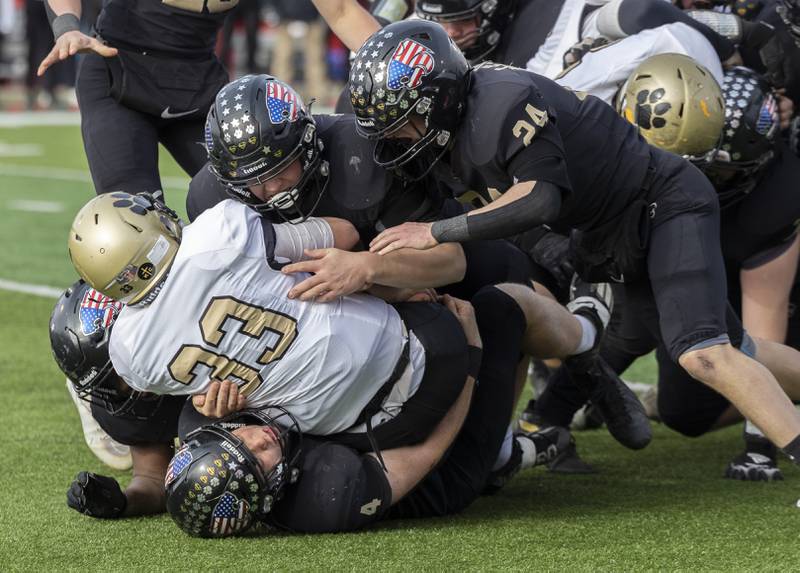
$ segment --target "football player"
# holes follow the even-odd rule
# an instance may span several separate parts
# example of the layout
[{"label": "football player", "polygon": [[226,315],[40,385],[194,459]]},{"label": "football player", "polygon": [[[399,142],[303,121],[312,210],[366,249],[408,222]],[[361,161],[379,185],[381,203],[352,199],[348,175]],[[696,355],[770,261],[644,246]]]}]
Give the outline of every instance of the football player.
[{"label": "football player", "polygon": [[[353,115],[311,116],[300,105],[296,122],[273,121],[271,115],[275,105],[270,96],[273,84],[281,86],[282,93],[293,93],[288,85],[268,76],[251,76],[233,83],[220,93],[208,119],[210,170],[215,175],[199,174],[193,179],[187,204],[190,215],[202,211],[228,195],[245,203],[272,220],[301,221],[311,213],[341,217],[356,225],[362,244],[368,244],[384,227],[407,221],[429,221],[463,212],[464,206],[454,200],[442,201],[441,194],[464,186],[435,164],[436,173],[410,178],[378,166],[372,159],[373,144],[357,135]],[[309,252],[314,260],[287,265],[283,272],[314,272],[314,277],[295,286],[289,294],[303,300],[331,301],[374,283],[395,287],[442,287],[441,291],[460,297],[472,297],[481,287],[504,282],[534,283],[536,290],[546,294],[559,291],[557,281],[506,241],[474,241],[463,245],[466,270],[462,280],[448,284],[449,269],[458,259],[440,247],[429,251],[401,250],[384,257],[365,252],[353,253],[340,250]],[[605,377],[593,394],[597,405],[603,410],[613,435],[628,447],[643,447],[650,438],[649,426],[635,397],[620,380]],[[287,143],[304,139],[304,132],[315,128],[319,149],[297,169],[287,165]],[[226,115],[231,92],[244,94],[240,111],[254,127],[251,139],[244,148],[235,138],[246,134]],[[584,293],[580,300],[571,302],[569,308],[593,313],[591,305],[609,306],[593,293]],[[565,323],[552,329],[570,328],[569,317],[562,313]],[[245,165],[250,166],[244,175],[235,171]]]},{"label": "football player", "polygon": [[108,353],[108,342],[110,330],[121,307],[119,303],[108,299],[82,281],[78,281],[63,293],[54,308],[50,321],[50,341],[56,363],[68,378],[80,399],[86,402],[96,423],[115,440],[130,447],[133,466],[133,478],[124,492],[114,478],[85,471],[78,473],[67,493],[67,505],[80,513],[97,518],[117,518],[164,512],[165,506],[163,483],[167,466],[173,454],[173,439],[177,436],[178,420],[185,398],[180,396],[139,398],[113,371]]},{"label": "football player", "polygon": [[[633,127],[599,99],[569,91],[536,74],[489,63],[472,69],[439,25],[406,21],[392,24],[370,38],[359,52],[348,84],[360,134],[376,141],[376,161],[392,168],[419,156],[446,161],[458,178],[496,200],[487,206],[437,223],[407,223],[383,232],[370,244],[373,252],[386,253],[398,248],[429,248],[441,243],[501,237],[551,222],[574,228],[575,260],[584,279],[624,281],[626,301],[668,349],[669,357],[701,381],[727,398],[793,459],[800,459],[800,415],[777,381],[776,375],[794,398],[800,396],[797,377],[800,356],[791,348],[746,336],[726,301],[724,267],[719,245],[718,201],[713,187],[699,171],[680,158],[648,145]],[[638,102],[652,116],[658,101]],[[707,106],[723,107],[723,101],[706,101]]]},{"label": "football player", "polygon": [[[171,463],[166,479],[169,511],[176,523],[189,534],[206,537],[220,537],[242,533],[258,520],[280,528],[298,532],[330,532],[356,530],[384,518],[441,516],[462,510],[483,491],[498,453],[503,449],[505,428],[513,405],[515,367],[529,319],[519,302],[531,291],[521,286],[506,285],[482,289],[474,298],[474,316],[470,303],[448,298],[446,303],[460,321],[470,345],[483,348],[483,358],[478,376],[480,384],[474,385],[476,372],[472,372],[458,400],[428,438],[417,444],[384,451],[382,463],[372,454],[363,455],[350,448],[301,435],[298,425],[284,409],[271,418],[258,411],[247,411],[216,424],[203,427],[189,435]],[[569,435],[565,430],[551,429],[517,437],[511,461],[517,470],[546,462],[569,448]]]},{"label": "football player", "polygon": [[78,72],[77,95],[81,113],[81,128],[85,150],[96,192],[103,193],[115,190],[161,194],[162,184],[158,169],[158,143],[163,145],[187,174],[194,175],[205,164],[205,153],[197,143],[202,140],[203,122],[208,108],[217,92],[228,80],[228,74],[214,53],[217,33],[229,11],[238,2],[207,2],[203,0],[166,1],[140,0],[112,0],[104,3],[95,25],[95,37],[88,36],[79,31],[81,0],[48,0],[45,4],[48,8],[56,45],[39,66],[39,76],[52,64],[80,53],[85,53]]},{"label": "football player", "polygon": [[[795,222],[800,214],[800,203],[792,192],[791,174],[798,171],[797,157],[780,151],[778,96],[759,75],[743,67],[726,71],[723,90],[708,79],[709,74],[692,61],[676,54],[666,54],[646,60],[634,71],[619,98],[623,114],[638,123],[640,131],[650,142],[692,159],[713,182],[721,203],[721,242],[730,301],[751,334],[767,340],[784,342],[789,314],[789,297],[797,265],[798,249]],[[659,412],[667,426],[692,437],[737,421],[740,417],[725,398],[701,385],[669,361],[664,347],[659,347]],[[619,373],[636,358],[654,349],[657,343],[634,313],[624,313],[624,303],[615,306],[615,314],[602,353]],[[775,449],[753,424],[747,422],[745,436],[746,451],[729,464],[727,476],[742,479],[762,480],[779,479]],[[525,420],[558,424],[569,418],[580,400],[566,397],[575,390],[559,375],[552,386],[532,407]],[[662,115],[666,123],[662,128],[638,115],[637,93],[662,93],[661,101],[670,105]],[[706,114],[699,104],[704,99],[716,99],[724,93],[726,114]],[[625,297],[617,290],[618,302]],[[572,407],[562,407],[571,400]]]},{"label": "football player", "polygon": [[[279,260],[299,260],[306,248],[350,247],[357,236],[353,227],[340,219],[308,219],[303,223],[274,225],[243,204],[228,200],[205,212],[182,232],[175,216],[157,202],[119,192],[94,198],[77,214],[70,236],[70,255],[78,273],[107,296],[125,303],[110,338],[109,351],[115,370],[133,389],[161,394],[206,394],[192,400],[204,415],[222,415],[246,405],[257,407],[277,403],[291,412],[304,432],[326,435],[340,434],[360,424],[364,429],[342,436],[368,450],[424,438],[447,410],[464,384],[469,352],[455,320],[441,305],[418,303],[390,306],[376,298],[358,294],[325,304],[289,299],[288,292],[305,277],[279,271]],[[529,294],[524,301],[530,318],[524,348],[530,355],[569,357],[593,364],[603,325],[591,303],[574,314],[522,286]],[[233,378],[237,384],[215,382]]]},{"label": "football player", "polygon": [[[733,43],[662,0],[595,1],[573,0],[551,2],[542,0],[433,0],[415,3],[415,16],[440,23],[472,64],[488,60],[518,67],[526,67],[551,78],[561,71],[563,55],[573,46],[585,38],[624,37],[646,29],[673,22],[682,22],[704,34],[725,61],[734,54]],[[320,1],[314,3],[334,31],[351,50],[356,51],[373,32],[388,22],[374,18],[354,0]]]}]

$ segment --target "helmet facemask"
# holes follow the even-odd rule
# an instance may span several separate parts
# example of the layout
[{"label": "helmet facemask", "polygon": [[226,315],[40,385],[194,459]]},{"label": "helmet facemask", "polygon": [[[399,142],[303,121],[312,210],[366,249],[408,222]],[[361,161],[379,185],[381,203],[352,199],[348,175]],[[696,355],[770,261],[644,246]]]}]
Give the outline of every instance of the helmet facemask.
[{"label": "helmet facemask", "polygon": [[[298,480],[301,437],[297,421],[283,408],[269,408],[269,411],[249,409],[238,412],[210,425],[203,426],[187,435],[184,445],[175,455],[169,465],[165,481],[168,511],[181,528],[189,534],[205,537],[223,537],[244,532],[256,521],[264,519],[275,503],[283,497],[286,487]],[[266,471],[234,430],[251,424],[269,427],[282,454],[274,466]]]},{"label": "helmet facemask", "polygon": [[80,399],[103,408],[111,415],[144,420],[149,419],[158,409],[163,397],[131,390],[116,374],[108,353],[108,343],[113,326],[123,305],[106,297],[79,280],[61,296],[55,307],[50,320],[51,347],[58,366],[69,379]]},{"label": "helmet facemask", "polygon": [[[228,194],[262,214],[275,213],[286,222],[298,223],[309,217],[318,203],[327,186],[328,164],[321,157],[323,146],[316,133],[316,125],[310,110],[291,87],[268,75],[247,76],[228,85],[221,90],[209,112],[206,123],[205,136],[210,169],[217,179],[226,186]],[[302,170],[300,180],[290,189],[284,190],[266,200],[261,199],[248,190],[280,174],[299,159]]]},{"label": "helmet facemask", "polygon": [[[349,80],[350,100],[356,115],[356,130],[361,136],[377,142],[373,158],[381,167],[397,171],[405,178],[412,181],[423,177],[449,149],[464,110],[469,82],[469,66],[461,53],[440,25],[422,20],[409,20],[389,25],[369,38],[356,56]],[[396,137],[401,129],[413,126],[416,136],[405,139]]]},{"label": "helmet facemask", "polygon": [[421,18],[443,24],[452,23],[467,20],[475,20],[477,26],[474,36],[474,41],[468,46],[461,48],[465,56],[472,64],[477,64],[486,59],[497,47],[500,42],[501,35],[512,18],[516,2],[505,0],[457,1],[437,0],[430,2],[421,1],[416,3],[416,15]]}]

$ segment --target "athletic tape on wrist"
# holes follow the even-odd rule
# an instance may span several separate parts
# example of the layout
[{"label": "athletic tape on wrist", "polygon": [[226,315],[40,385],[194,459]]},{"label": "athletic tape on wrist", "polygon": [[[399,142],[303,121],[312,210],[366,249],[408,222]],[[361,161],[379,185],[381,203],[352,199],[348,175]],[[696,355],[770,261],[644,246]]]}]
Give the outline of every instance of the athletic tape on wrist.
[{"label": "athletic tape on wrist", "polygon": [[53,21],[51,26],[53,31],[54,37],[56,40],[62,35],[71,31],[80,31],[80,20],[75,14],[69,13],[65,13],[56,17]]}]

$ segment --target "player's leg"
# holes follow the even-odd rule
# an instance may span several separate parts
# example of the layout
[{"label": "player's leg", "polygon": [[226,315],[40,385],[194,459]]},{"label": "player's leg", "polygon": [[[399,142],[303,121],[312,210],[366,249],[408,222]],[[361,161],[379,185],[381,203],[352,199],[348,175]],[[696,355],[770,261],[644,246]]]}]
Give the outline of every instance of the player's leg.
[{"label": "player's leg", "polygon": [[129,447],[116,441],[106,432],[101,427],[92,414],[91,404],[78,396],[71,381],[67,378],[66,386],[79,415],[86,444],[95,456],[106,465],[117,470],[126,470],[132,468],[132,459]]},{"label": "player's leg", "polygon": [[130,193],[147,192],[160,192],[162,187],[158,171],[158,137],[155,125],[157,119],[123,106],[109,95],[110,86],[109,71],[103,57],[88,53],[81,63],[76,90],[81,113],[81,128],[85,150],[96,192],[126,191]]},{"label": "player's leg", "polygon": [[508,441],[505,456],[500,455],[505,443],[513,406],[516,365],[522,353],[520,344],[526,327],[525,316],[516,301],[495,287],[487,287],[478,292],[472,301],[484,346],[480,372],[467,419],[446,458],[419,486],[392,508],[391,515],[395,517],[419,517],[450,514],[462,510],[482,493],[492,470],[497,465],[499,456],[502,464],[512,462],[515,471],[523,464],[523,450],[514,437]]},{"label": "player's leg", "polygon": [[571,312],[554,301],[545,298],[520,285],[499,285],[500,289],[513,298],[521,307],[526,319],[526,329],[522,347],[528,355],[545,358],[565,358],[564,364],[572,383],[578,386],[584,396],[584,401],[589,398],[599,408],[610,432],[620,443],[632,449],[638,449],[646,446],[653,436],[644,409],[635,395],[599,355],[598,351],[609,316],[608,302],[602,299],[601,291],[589,291],[570,302]]},{"label": "player's leg", "polygon": [[169,152],[184,171],[191,177],[197,174],[205,165],[207,161],[207,155],[203,139],[205,117],[181,120],[163,120],[158,129],[159,140]]},{"label": "player's leg", "polygon": [[660,329],[670,356],[694,377],[726,397],[744,415],[756,424],[781,448],[794,442],[800,450],[800,415],[768,369],[732,345],[728,330],[725,274],[719,244],[719,217],[715,191],[695,168],[687,164],[675,169],[660,191],[647,261],[648,271],[660,317]]}]

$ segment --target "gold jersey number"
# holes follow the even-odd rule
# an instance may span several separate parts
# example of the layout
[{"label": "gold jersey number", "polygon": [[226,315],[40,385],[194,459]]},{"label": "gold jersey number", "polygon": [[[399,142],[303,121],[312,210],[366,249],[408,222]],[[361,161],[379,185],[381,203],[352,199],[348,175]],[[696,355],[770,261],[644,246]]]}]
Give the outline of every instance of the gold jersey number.
[{"label": "gold jersey number", "polygon": [[281,359],[297,337],[297,320],[287,315],[240,301],[232,297],[214,297],[208,305],[200,318],[199,327],[203,340],[211,349],[197,345],[187,344],[183,345],[168,366],[169,373],[177,382],[188,385],[197,377],[194,371],[199,364],[203,364],[212,370],[210,378],[224,380],[232,377],[243,381],[239,391],[246,396],[253,392],[263,381],[258,369],[238,361],[213,349],[218,349],[228,333],[222,328],[227,319],[232,318],[242,323],[238,334],[260,340],[267,331],[278,335],[277,341],[271,346],[267,346],[258,359],[258,364],[263,366]]}]

